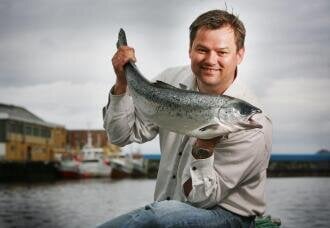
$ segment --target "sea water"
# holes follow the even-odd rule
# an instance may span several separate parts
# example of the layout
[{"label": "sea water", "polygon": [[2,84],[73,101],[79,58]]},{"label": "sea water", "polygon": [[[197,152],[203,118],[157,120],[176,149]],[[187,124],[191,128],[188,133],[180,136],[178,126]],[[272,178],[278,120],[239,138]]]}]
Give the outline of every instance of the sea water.
[{"label": "sea water", "polygon": [[[24,228],[37,227],[49,227],[74,228],[93,227],[130,210],[137,208],[152,202],[155,185],[155,179],[127,179],[114,181],[110,179],[86,179],[82,180],[59,181],[48,183],[0,183],[0,228],[20,227]],[[330,219],[330,178],[306,177],[300,178],[269,178],[267,185],[267,214],[280,218],[283,224],[281,227],[329,227]]]}]

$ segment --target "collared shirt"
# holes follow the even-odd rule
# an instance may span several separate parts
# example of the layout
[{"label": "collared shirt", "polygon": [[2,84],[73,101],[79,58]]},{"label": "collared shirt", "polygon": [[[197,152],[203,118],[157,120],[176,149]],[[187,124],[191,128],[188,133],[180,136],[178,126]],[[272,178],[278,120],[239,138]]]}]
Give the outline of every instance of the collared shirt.
[{"label": "collared shirt", "polygon": [[[133,142],[142,143],[151,140],[159,134],[161,157],[154,196],[157,201],[172,199],[187,202],[197,207],[208,208],[218,205],[243,216],[262,215],[265,210],[265,201],[264,197],[266,177],[266,171],[270,156],[272,141],[272,123],[265,113],[257,114],[252,118],[261,124],[263,128],[244,130],[234,133],[222,138],[216,146],[212,156],[205,159],[196,159],[190,154],[196,138],[183,135],[163,129],[143,119],[134,109],[133,101],[128,92],[122,95],[114,95],[110,92],[108,105],[103,109],[104,126],[111,142],[120,146],[124,146]],[[165,82],[179,88],[191,90],[197,90],[196,79],[189,66],[167,69],[155,79]],[[236,78],[230,87],[226,90],[224,94],[244,100],[261,109],[262,107],[255,96]],[[188,196],[184,194],[183,185],[190,177],[192,181],[192,189]]]}]

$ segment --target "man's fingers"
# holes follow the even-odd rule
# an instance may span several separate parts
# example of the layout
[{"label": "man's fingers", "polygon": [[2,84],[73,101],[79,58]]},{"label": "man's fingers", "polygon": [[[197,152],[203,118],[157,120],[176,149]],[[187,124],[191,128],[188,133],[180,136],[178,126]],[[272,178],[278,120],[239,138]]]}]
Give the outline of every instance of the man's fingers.
[{"label": "man's fingers", "polygon": [[198,147],[205,148],[213,149],[216,145],[216,144],[220,142],[221,136],[218,137],[210,139],[198,139],[196,140],[196,144]]},{"label": "man's fingers", "polygon": [[112,62],[115,67],[118,65],[125,65],[128,61],[132,60],[130,61],[136,62],[135,51],[133,48],[125,46],[123,46],[119,48],[115,54],[112,59]]}]

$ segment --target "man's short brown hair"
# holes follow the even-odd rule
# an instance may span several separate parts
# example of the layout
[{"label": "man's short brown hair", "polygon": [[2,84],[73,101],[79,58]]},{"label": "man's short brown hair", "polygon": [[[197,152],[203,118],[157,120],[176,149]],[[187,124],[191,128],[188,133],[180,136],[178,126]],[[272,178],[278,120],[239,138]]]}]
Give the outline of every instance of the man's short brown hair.
[{"label": "man's short brown hair", "polygon": [[204,13],[197,17],[189,27],[190,31],[190,47],[192,47],[193,42],[196,36],[197,32],[200,28],[204,27],[208,29],[218,29],[226,26],[230,26],[233,30],[235,35],[235,39],[237,48],[237,51],[244,47],[244,44],[246,32],[244,25],[240,19],[236,16],[235,15],[223,10],[212,10]]}]

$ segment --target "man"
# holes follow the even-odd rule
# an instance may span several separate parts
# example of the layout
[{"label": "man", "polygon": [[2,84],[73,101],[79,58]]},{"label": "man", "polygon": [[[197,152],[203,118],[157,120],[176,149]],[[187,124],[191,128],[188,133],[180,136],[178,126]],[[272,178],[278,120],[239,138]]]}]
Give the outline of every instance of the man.
[{"label": "man", "polygon": [[[254,217],[265,212],[265,203],[264,196],[266,177],[266,170],[270,156],[272,131],[271,121],[263,112],[252,117],[264,127],[260,129],[245,130],[208,140],[198,139],[182,135],[162,129],[142,118],[135,112],[132,100],[127,91],[127,83],[124,73],[123,67],[129,60],[136,61],[133,47],[121,47],[113,57],[112,62],[117,78],[116,82],[109,95],[109,103],[104,109],[104,126],[112,143],[122,146],[135,142],[142,143],[151,140],[159,133],[161,153],[161,158],[154,197],[156,202],[116,218],[102,225],[101,227],[254,227]],[[234,15],[222,10],[212,10],[201,15],[190,25],[190,41],[189,56],[191,60],[190,66],[172,68],[164,71],[155,79],[171,84],[175,86],[210,94],[223,94],[235,97],[246,101],[257,107],[262,108],[255,97],[239,80],[237,73],[237,67],[243,59],[245,50],[244,48],[245,30],[243,23]]]}]

